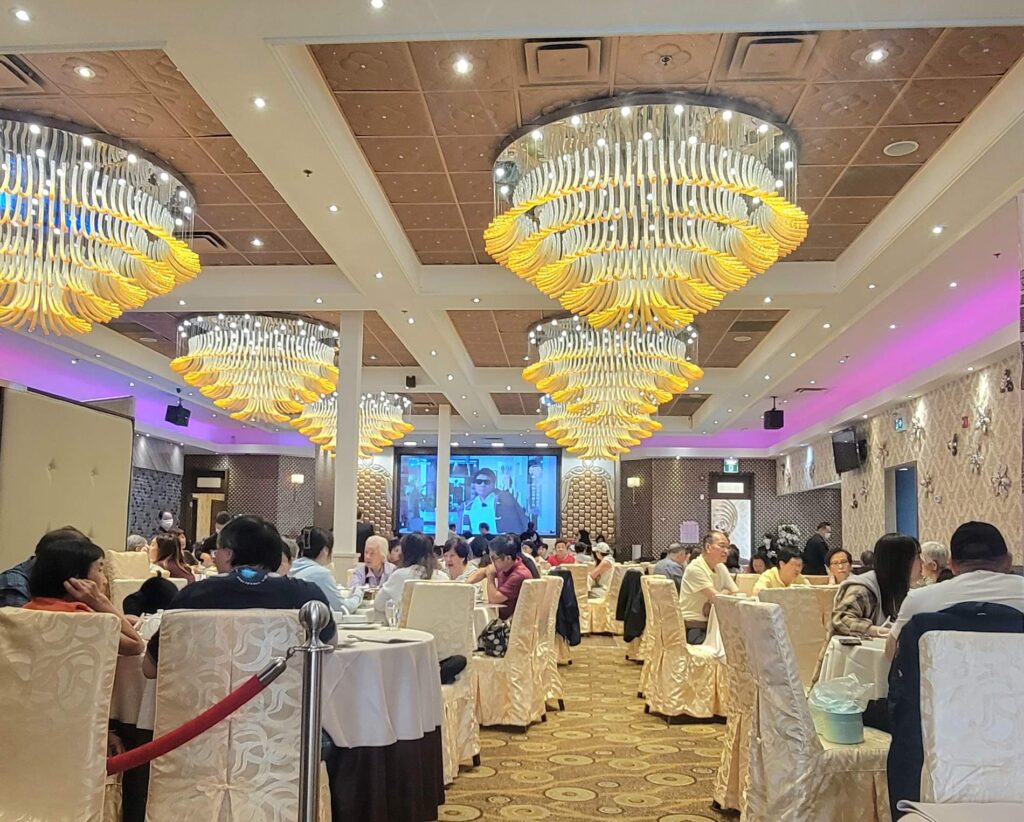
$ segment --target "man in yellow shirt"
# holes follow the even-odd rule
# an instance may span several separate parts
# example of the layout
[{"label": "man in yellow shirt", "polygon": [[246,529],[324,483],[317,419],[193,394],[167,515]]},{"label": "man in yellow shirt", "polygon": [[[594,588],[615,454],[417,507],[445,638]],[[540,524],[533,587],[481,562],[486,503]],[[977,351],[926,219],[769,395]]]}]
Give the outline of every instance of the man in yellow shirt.
[{"label": "man in yellow shirt", "polygon": [[704,537],[701,555],[690,562],[685,569],[680,590],[680,608],[685,624],[688,644],[701,644],[705,639],[710,608],[715,596],[722,594],[736,594],[738,589],[725,564],[729,550],[729,539],[722,531],[711,531]]},{"label": "man in yellow shirt", "polygon": [[754,586],[752,593],[756,596],[761,590],[768,589],[786,588],[796,585],[810,585],[809,581],[802,575],[803,559],[798,550],[787,548],[780,548],[778,554],[779,563],[777,567],[769,568],[761,574]]}]

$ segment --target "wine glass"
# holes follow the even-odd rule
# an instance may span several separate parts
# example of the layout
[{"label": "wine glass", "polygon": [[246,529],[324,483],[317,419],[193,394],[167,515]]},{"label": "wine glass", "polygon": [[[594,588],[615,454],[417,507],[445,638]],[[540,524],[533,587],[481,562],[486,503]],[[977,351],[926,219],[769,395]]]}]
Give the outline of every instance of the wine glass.
[{"label": "wine glass", "polygon": [[397,630],[399,623],[399,610],[397,602],[391,600],[386,603],[385,610],[386,624],[389,630]]}]

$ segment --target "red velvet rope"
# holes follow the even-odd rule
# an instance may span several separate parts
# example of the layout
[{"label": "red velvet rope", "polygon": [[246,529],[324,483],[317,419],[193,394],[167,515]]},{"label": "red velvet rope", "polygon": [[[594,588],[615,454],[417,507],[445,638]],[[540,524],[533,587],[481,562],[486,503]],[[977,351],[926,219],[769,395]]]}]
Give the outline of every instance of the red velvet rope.
[{"label": "red velvet rope", "polygon": [[186,743],[215,725],[260,693],[272,680],[261,681],[258,675],[254,675],[238,688],[194,718],[175,729],[139,747],[107,759],[107,775],[113,775],[144,764]]}]

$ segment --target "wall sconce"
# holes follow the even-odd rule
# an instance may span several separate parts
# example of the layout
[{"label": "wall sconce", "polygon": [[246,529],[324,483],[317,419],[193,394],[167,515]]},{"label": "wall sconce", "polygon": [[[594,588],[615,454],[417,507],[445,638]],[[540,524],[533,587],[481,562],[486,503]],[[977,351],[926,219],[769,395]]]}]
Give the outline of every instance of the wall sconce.
[{"label": "wall sconce", "polygon": [[641,483],[641,478],[638,476],[630,476],[632,477],[627,477],[626,482],[627,487],[631,489],[632,493],[632,503],[635,507],[637,503],[636,498],[636,488],[640,487]]},{"label": "wall sconce", "polygon": [[305,480],[305,475],[301,473],[293,473],[290,477],[290,481],[293,486],[293,501],[297,502],[298,494],[298,487],[304,484]]}]

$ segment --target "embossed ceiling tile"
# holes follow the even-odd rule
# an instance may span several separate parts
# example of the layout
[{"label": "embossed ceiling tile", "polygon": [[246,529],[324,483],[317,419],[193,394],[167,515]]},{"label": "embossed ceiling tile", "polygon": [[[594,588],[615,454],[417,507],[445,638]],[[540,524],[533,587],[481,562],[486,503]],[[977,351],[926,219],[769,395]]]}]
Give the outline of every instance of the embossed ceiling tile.
[{"label": "embossed ceiling tile", "polygon": [[[509,40],[484,40],[456,41],[412,42],[408,44],[424,91],[482,89],[511,89],[513,85],[512,45]],[[461,58],[467,59],[471,65],[471,71],[466,74],[460,74],[454,70],[454,63]]]},{"label": "embossed ceiling tile", "polygon": [[854,157],[865,140],[871,132],[870,128],[840,128],[804,129],[800,130],[799,157],[799,165],[845,165]]},{"label": "embossed ceiling tile", "polygon": [[894,101],[901,86],[900,82],[877,81],[873,82],[839,83],[817,83],[809,85],[792,115],[791,122],[796,127],[837,127],[870,125],[878,121]]},{"label": "embossed ceiling tile", "polygon": [[250,174],[232,175],[231,178],[235,185],[244,192],[247,197],[254,203],[258,204],[269,203],[284,203],[283,199],[266,177],[258,172]]},{"label": "embossed ceiling tile", "polygon": [[[798,206],[808,215],[812,215],[820,203],[822,198],[815,198],[799,196],[797,202]],[[802,177],[803,171],[801,170],[798,179],[798,188],[800,188],[800,183],[802,183]],[[802,188],[800,190],[802,194]]]},{"label": "embossed ceiling tile", "polygon": [[490,203],[463,203],[460,206],[466,225],[471,232],[475,230],[479,233],[488,226],[494,216],[494,206]]},{"label": "embossed ceiling tile", "polygon": [[498,265],[498,261],[486,252],[475,251],[476,259],[477,264],[484,265]]},{"label": "embossed ceiling tile", "polygon": [[192,87],[167,54],[162,49],[144,49],[142,50],[127,50],[118,52],[119,56],[145,83],[149,90],[157,94],[175,94],[185,91],[191,91]]},{"label": "embossed ceiling tile", "polygon": [[477,172],[475,173],[452,173],[450,177],[459,203],[492,203],[494,195],[492,175],[488,172]]},{"label": "embossed ceiling tile", "polygon": [[212,228],[218,232],[235,229],[269,230],[274,227],[268,219],[254,206],[217,205],[203,207],[201,211],[203,220]]},{"label": "embossed ceiling tile", "polygon": [[[956,129],[955,125],[939,125],[889,126],[879,127],[866,142],[852,162],[856,165],[897,164],[902,165],[924,163],[933,155]],[[893,142],[912,140],[919,144],[919,148],[911,154],[900,157],[890,157],[882,150]]]},{"label": "embossed ceiling tile", "polygon": [[846,170],[831,192],[831,196],[840,197],[882,197],[895,195],[906,183],[920,166],[884,165],[886,166],[852,166]]},{"label": "embossed ceiling tile", "polygon": [[[936,29],[826,31],[821,33],[813,55],[812,79],[820,81],[838,81],[904,79],[911,77],[943,30]],[[875,49],[886,52],[885,59],[876,63],[870,62],[866,56]]]},{"label": "embossed ceiling tile", "polygon": [[809,246],[830,247],[847,247],[863,230],[866,225],[842,225],[812,224],[809,229],[806,242]]},{"label": "embossed ceiling tile", "polygon": [[886,125],[930,123],[960,123],[991,90],[998,81],[998,77],[927,79],[910,81],[884,121]]},{"label": "embossed ceiling tile", "polygon": [[418,90],[415,70],[406,43],[366,43],[362,44],[337,44],[311,46],[311,52],[319,66],[331,91]]},{"label": "embossed ceiling tile", "polygon": [[427,231],[417,230],[413,231],[407,230],[406,234],[414,249],[418,252],[428,253],[447,252],[453,251],[460,252],[468,250],[469,246],[467,234],[463,228],[458,230],[439,230]]},{"label": "embossed ceiling tile", "polygon": [[190,174],[189,181],[193,188],[198,206],[217,205],[248,205],[249,201],[227,175],[219,174]]},{"label": "embossed ceiling tile", "polygon": [[474,252],[479,256],[486,253],[485,245],[484,241],[483,234],[480,230],[469,230],[470,242]]},{"label": "embossed ceiling tile", "polygon": [[204,252],[200,254],[200,262],[203,267],[212,266],[230,265],[234,266],[239,265],[249,265],[248,261],[243,255],[236,252]]},{"label": "embossed ceiling tile", "polygon": [[266,218],[273,226],[279,230],[292,229],[304,229],[305,227],[303,223],[287,204],[266,204],[260,206],[260,211],[264,214]]},{"label": "embossed ceiling tile", "polygon": [[1024,53],[1024,27],[951,28],[947,30],[936,48],[922,66],[920,77],[957,77],[1005,74]]},{"label": "embossed ceiling tile", "polygon": [[455,203],[447,175],[437,173],[425,174],[415,173],[413,174],[381,174],[377,177],[391,203]]},{"label": "embossed ceiling tile", "polygon": [[589,85],[587,86],[557,86],[526,88],[521,88],[518,93],[523,122],[528,123],[565,107],[608,96],[610,92],[609,86]]},{"label": "embossed ceiling tile", "polygon": [[789,119],[804,89],[804,83],[744,82],[720,82],[712,85],[709,89],[712,93],[743,101],[766,114],[773,122],[784,122]]},{"label": "embossed ceiling tile", "polygon": [[785,309],[745,309],[740,312],[739,321],[750,321],[769,322],[776,324],[782,320],[789,311]]},{"label": "embossed ceiling tile", "polygon": [[[264,253],[291,252],[295,250],[280,232],[269,230],[221,230],[218,234],[236,250],[250,257],[255,254]],[[259,239],[261,245],[257,248],[252,245],[253,239]]]},{"label": "embossed ceiling tile", "polygon": [[447,92],[431,92],[424,95],[437,135],[464,135],[505,134],[516,129],[518,124],[514,93],[510,91],[451,91]]},{"label": "embossed ceiling tile", "polygon": [[705,83],[709,80],[721,34],[676,34],[651,36],[624,36],[619,39],[617,62],[614,80],[616,86],[654,86]]},{"label": "embossed ceiling tile", "polygon": [[203,151],[195,141],[189,138],[151,138],[149,139],[139,139],[135,141],[139,147],[160,159],[175,169],[186,174],[217,174],[221,171],[214,161]]},{"label": "embossed ceiling tile", "polygon": [[486,310],[447,310],[447,315],[461,337],[470,334],[486,334],[493,335],[498,333],[494,313]]},{"label": "embossed ceiling tile", "polygon": [[[65,93],[77,95],[147,94],[147,88],[139,77],[113,52],[62,52],[25,55],[24,59],[50,80]],[[95,76],[88,79],[81,77],[76,71],[83,66],[93,70]]]},{"label": "embossed ceiling tile", "polygon": [[173,94],[169,93],[160,93],[156,95],[158,99],[177,121],[181,125],[194,137],[205,136],[222,136],[228,134],[228,130],[219,119],[196,92],[189,88]]},{"label": "embossed ceiling tile", "polygon": [[335,96],[353,132],[358,136],[401,136],[424,135],[430,133],[430,119],[421,94],[407,91],[386,91],[382,92],[338,92]]},{"label": "embossed ceiling tile", "polygon": [[201,137],[196,139],[203,150],[207,152],[225,173],[232,174],[252,173],[259,172],[259,169],[233,137]]},{"label": "embossed ceiling tile", "polygon": [[394,206],[395,213],[406,230],[429,229],[453,229],[464,230],[461,214],[456,205],[406,205],[400,204]]},{"label": "embossed ceiling tile", "polygon": [[374,137],[360,138],[359,143],[370,164],[376,172],[409,173],[443,172],[445,168],[435,137]]},{"label": "embossed ceiling tile", "polygon": [[472,251],[462,252],[450,252],[421,252],[417,253],[418,258],[421,263],[425,265],[472,265],[478,263]]},{"label": "embossed ceiling tile", "polygon": [[[525,410],[522,397],[518,393],[508,392],[491,392],[490,396],[500,414],[505,415],[522,415],[529,412]],[[533,408],[529,409],[532,413]]]},{"label": "embossed ceiling tile", "polygon": [[[768,335],[764,332],[743,332],[743,334],[728,334],[701,364],[703,367],[728,368],[738,368],[745,360]],[[738,342],[734,340],[735,336],[744,336],[752,338],[748,341]]]},{"label": "embossed ceiling tile", "polygon": [[800,166],[798,176],[798,190],[801,197],[818,198],[825,196],[832,185],[843,170],[843,166]]},{"label": "embossed ceiling tile", "polygon": [[501,348],[471,346],[468,350],[473,364],[478,367],[508,367],[508,363],[507,358]]},{"label": "embossed ceiling tile", "polygon": [[447,169],[456,172],[490,171],[497,156],[499,146],[504,137],[500,135],[472,135],[468,136],[445,136],[438,139]]},{"label": "embossed ceiling tile", "polygon": [[301,252],[308,265],[334,265],[334,262],[332,258],[327,252],[323,251],[318,252],[312,251]]},{"label": "embossed ceiling tile", "polygon": [[815,214],[813,224],[869,224],[890,202],[890,197],[828,197]]},{"label": "embossed ceiling tile", "polygon": [[71,98],[55,94],[45,95],[22,95],[0,96],[0,109],[6,109],[12,111],[35,114],[42,117],[73,123],[91,130],[102,130],[97,122]]},{"label": "embossed ceiling tile", "polygon": [[836,261],[845,249],[843,248],[821,248],[809,247],[806,243],[797,249],[786,258],[787,262],[807,262]]},{"label": "embossed ceiling tile", "polygon": [[245,256],[248,258],[253,265],[304,265],[305,261],[301,255],[296,252],[265,252],[251,253],[247,252]]},{"label": "embossed ceiling tile", "polygon": [[300,251],[305,257],[310,253],[323,252],[324,250],[313,234],[307,230],[303,229],[289,230],[281,232],[295,250]]},{"label": "embossed ceiling tile", "polygon": [[184,130],[152,95],[120,95],[118,96],[93,96],[77,98],[81,104],[87,107],[90,115],[111,135],[124,138],[147,137],[172,137],[187,136]]},{"label": "embossed ceiling tile", "polygon": [[705,395],[685,394],[675,398],[668,403],[662,405],[659,409],[659,416],[693,416],[711,395]]}]

